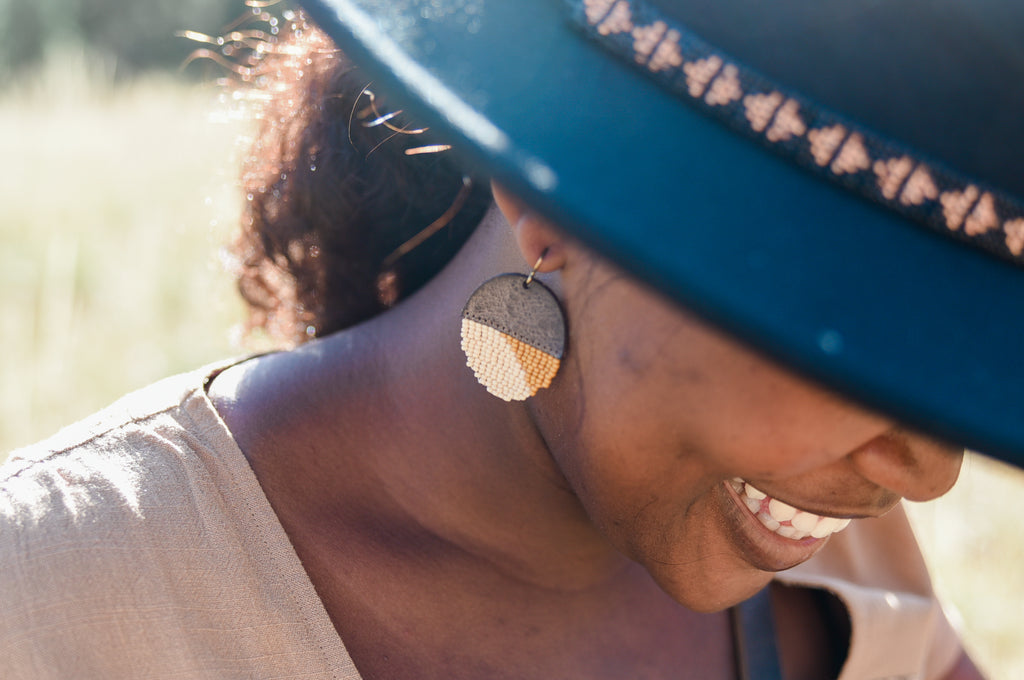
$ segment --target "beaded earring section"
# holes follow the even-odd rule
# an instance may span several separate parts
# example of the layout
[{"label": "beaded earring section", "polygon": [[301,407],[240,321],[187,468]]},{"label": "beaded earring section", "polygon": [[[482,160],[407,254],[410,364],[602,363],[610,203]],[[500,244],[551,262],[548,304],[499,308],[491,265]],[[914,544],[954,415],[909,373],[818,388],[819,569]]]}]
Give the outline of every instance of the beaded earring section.
[{"label": "beaded earring section", "polygon": [[486,281],[470,297],[462,313],[461,347],[476,378],[491,394],[507,401],[521,401],[533,396],[540,389],[548,387],[559,369],[566,345],[566,327],[564,314],[553,292],[530,275],[504,274]]}]

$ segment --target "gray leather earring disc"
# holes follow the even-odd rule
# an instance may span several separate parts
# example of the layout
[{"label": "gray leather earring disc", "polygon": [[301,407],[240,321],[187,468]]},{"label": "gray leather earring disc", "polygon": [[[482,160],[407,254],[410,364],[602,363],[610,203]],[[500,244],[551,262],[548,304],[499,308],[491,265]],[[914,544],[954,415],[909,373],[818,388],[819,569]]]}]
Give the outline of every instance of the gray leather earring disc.
[{"label": "gray leather earring disc", "polygon": [[564,356],[566,341],[566,323],[560,304],[551,290],[535,279],[526,287],[526,276],[519,274],[503,274],[486,281],[470,297],[462,313],[462,317],[491,327],[560,359]]}]

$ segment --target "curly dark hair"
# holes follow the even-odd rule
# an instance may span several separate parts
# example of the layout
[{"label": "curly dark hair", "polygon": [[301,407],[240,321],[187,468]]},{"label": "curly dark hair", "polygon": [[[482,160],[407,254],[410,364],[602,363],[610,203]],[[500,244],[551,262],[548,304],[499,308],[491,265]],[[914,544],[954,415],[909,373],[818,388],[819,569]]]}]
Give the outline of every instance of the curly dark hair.
[{"label": "curly dark hair", "polygon": [[242,183],[246,198],[240,233],[232,247],[238,260],[238,287],[249,308],[248,330],[261,328],[276,340],[294,344],[330,333],[372,317],[420,287],[445,265],[481,220],[492,200],[486,178],[468,178],[451,151],[417,153],[443,147],[428,131],[418,132],[374,90],[366,77],[304,16],[295,12],[274,40],[264,43],[244,77],[251,82],[259,127],[243,166]]}]

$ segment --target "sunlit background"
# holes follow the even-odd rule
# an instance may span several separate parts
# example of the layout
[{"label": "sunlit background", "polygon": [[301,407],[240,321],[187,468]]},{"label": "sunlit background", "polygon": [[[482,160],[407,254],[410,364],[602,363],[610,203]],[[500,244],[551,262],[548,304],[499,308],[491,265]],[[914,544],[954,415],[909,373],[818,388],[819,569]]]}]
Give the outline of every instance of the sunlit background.
[{"label": "sunlit background", "polygon": [[[239,0],[0,0],[0,299],[0,454],[48,435],[127,392],[166,375],[190,369],[246,350],[231,339],[242,309],[223,265],[221,246],[229,239],[241,202],[236,180],[239,155],[249,125],[214,80],[227,74],[208,59],[181,67],[200,44],[178,36],[187,29],[215,36],[253,12]],[[1024,474],[973,456],[955,490],[941,501],[910,508],[939,589],[961,627],[969,650],[992,679],[1024,679],[1024,528],[1016,513],[1024,494]]]}]

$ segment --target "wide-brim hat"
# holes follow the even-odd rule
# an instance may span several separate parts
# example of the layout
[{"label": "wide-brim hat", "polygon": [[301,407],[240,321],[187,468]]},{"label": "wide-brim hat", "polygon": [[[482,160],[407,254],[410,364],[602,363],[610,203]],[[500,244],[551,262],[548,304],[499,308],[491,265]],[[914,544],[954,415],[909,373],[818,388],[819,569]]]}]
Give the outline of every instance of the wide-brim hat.
[{"label": "wide-brim hat", "polygon": [[391,96],[454,143],[464,158],[515,192],[559,225],[636,276],[791,367],[914,425],[1024,468],[1024,4],[1000,0],[848,0],[842,3],[726,0],[302,0],[311,17]]}]

